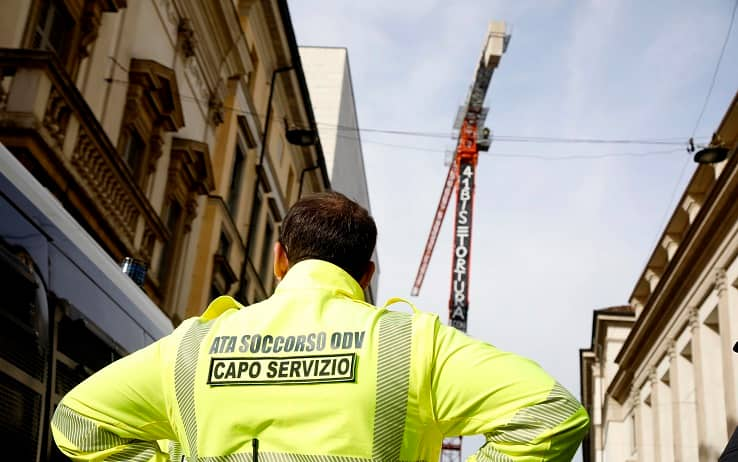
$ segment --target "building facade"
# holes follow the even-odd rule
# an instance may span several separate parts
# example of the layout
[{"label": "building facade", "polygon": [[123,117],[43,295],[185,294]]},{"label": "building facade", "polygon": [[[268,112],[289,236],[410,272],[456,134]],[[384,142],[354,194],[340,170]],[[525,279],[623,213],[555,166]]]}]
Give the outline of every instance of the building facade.
[{"label": "building facade", "polygon": [[[62,460],[50,439],[47,420],[65,392],[103,365],[170,332],[183,318],[200,313],[212,297],[229,292],[252,304],[272,292],[271,249],[285,211],[302,191],[320,191],[330,187],[286,0],[214,0],[7,0],[0,2],[0,282],[11,300],[0,308],[0,441],[7,442],[14,460]],[[131,257],[147,269],[140,288],[121,272],[119,263]]]},{"label": "building facade", "polygon": [[582,399],[593,418],[593,425],[584,446],[584,461],[717,461],[738,422],[738,355],[731,350],[738,337],[738,155],[738,98],[736,94],[710,143],[728,150],[727,161],[698,166],[637,283],[630,297],[630,308],[614,313],[605,310],[595,311],[591,347],[580,352]]},{"label": "building facade", "polygon": [[[300,54],[317,121],[317,126],[323,146],[326,166],[333,190],[341,192],[360,204],[371,213],[371,209],[352,80],[347,49],[340,47],[299,47]],[[372,258],[375,263],[376,270],[370,285],[365,292],[367,300],[374,304],[376,299],[378,280],[380,269],[376,250]]]}]

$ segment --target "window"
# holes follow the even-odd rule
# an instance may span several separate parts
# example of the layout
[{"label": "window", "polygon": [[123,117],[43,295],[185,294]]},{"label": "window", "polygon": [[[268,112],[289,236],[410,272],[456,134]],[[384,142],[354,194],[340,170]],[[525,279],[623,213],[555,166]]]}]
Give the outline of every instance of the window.
[{"label": "window", "polygon": [[[21,48],[26,48],[49,51],[57,57],[74,82],[81,60],[89,56],[97,37],[103,13],[115,13],[126,6],[126,0],[27,0],[16,4],[23,4],[31,12],[28,16],[30,22],[26,25],[23,41]],[[6,4],[8,0],[0,0]]]},{"label": "window", "polygon": [[237,213],[237,210],[241,188],[245,157],[240,146],[237,146],[233,165],[233,169],[231,173],[231,178],[230,187],[228,195],[228,206],[231,213],[234,217]]},{"label": "window", "polygon": [[227,235],[222,232],[220,236],[219,244],[217,254],[227,259],[229,255],[231,246],[231,241]]},{"label": "window", "polygon": [[67,60],[75,25],[74,21],[60,1],[50,1],[42,1],[37,21],[33,33],[32,48],[51,51],[57,55],[63,63]]},{"label": "window", "polygon": [[172,269],[176,245],[177,227],[179,221],[182,214],[182,209],[178,202],[171,200],[168,205],[163,216],[165,225],[171,236],[166,241],[163,248],[159,268],[159,273],[160,279]]},{"label": "window", "polygon": [[255,43],[254,45],[253,43],[249,51],[249,56],[252,63],[253,69],[249,74],[248,85],[248,90],[252,100],[254,100],[255,91],[255,87],[257,76],[259,69],[259,61],[258,54],[256,51]]},{"label": "window", "polygon": [[248,248],[251,249],[252,256],[253,258],[253,245],[256,235],[257,225],[260,220],[263,198],[263,194],[261,185],[259,185],[252,206],[254,209],[252,214],[253,222],[249,224],[250,230],[249,228]]},{"label": "window", "polygon": [[129,129],[125,135],[122,144],[123,148],[121,154],[123,159],[128,166],[136,180],[139,178],[140,174],[141,165],[145,155],[146,145],[135,129]]},{"label": "window", "polygon": [[168,132],[175,132],[185,125],[175,74],[173,70],[152,60],[131,59],[128,80],[128,87],[118,146],[118,150],[132,172],[136,185],[143,189],[146,185],[149,174],[155,170],[158,160],[162,156],[165,143],[164,135]]},{"label": "window", "polygon": [[260,270],[262,280],[266,281],[271,273],[272,244],[274,241],[274,225],[270,216],[268,216],[266,221],[260,261],[261,271]]},{"label": "window", "polygon": [[292,204],[291,198],[293,189],[293,185],[295,181],[295,176],[292,167],[290,167],[288,173],[286,188],[286,193],[285,197],[288,204]]}]

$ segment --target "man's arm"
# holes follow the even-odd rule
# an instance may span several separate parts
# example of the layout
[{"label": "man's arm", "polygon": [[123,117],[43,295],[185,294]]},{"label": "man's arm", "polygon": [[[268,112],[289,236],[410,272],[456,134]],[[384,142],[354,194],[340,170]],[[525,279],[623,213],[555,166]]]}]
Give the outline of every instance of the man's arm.
[{"label": "man's arm", "polygon": [[472,339],[459,331],[436,322],[434,370],[431,379],[432,397],[435,417],[440,430],[446,436],[485,434],[486,442],[470,460],[480,461],[567,461],[571,459],[587,431],[589,420],[585,410],[574,397],[534,362],[516,355],[501,351],[483,342]]},{"label": "man's arm", "polygon": [[54,439],[61,451],[72,459],[82,461],[112,460],[163,461],[168,460],[155,441],[159,439],[176,439],[168,419],[165,400],[165,389],[162,383],[162,368],[167,366],[162,359],[163,349],[169,339],[165,338],[143,349],[126,356],[96,373],[77,386],[66,395],[57,408],[51,422]]}]

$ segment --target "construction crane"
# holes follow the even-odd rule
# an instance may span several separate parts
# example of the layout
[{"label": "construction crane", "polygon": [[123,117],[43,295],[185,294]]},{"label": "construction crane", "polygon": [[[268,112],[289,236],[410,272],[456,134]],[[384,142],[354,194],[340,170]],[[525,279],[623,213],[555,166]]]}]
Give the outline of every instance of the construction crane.
[{"label": "construction crane", "polygon": [[[489,23],[487,35],[483,45],[481,56],[474,75],[474,80],[464,104],[460,107],[454,127],[459,133],[454,159],[451,163],[411,293],[414,297],[419,294],[448,206],[454,188],[456,188],[456,211],[454,223],[454,231],[450,298],[449,303],[449,324],[463,332],[467,330],[468,301],[475,174],[479,151],[488,151],[491,142],[490,131],[484,125],[488,109],[483,106],[492,75],[508,45],[510,37],[506,32],[505,22],[493,21]],[[461,437],[445,438],[442,448],[441,462],[461,462]]]}]

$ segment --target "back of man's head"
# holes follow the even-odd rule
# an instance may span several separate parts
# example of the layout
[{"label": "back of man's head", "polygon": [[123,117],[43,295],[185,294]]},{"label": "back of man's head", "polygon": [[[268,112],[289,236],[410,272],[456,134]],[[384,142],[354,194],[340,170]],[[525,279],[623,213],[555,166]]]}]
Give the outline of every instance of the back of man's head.
[{"label": "back of man's head", "polygon": [[368,267],[375,246],[377,232],[375,222],[366,210],[360,205],[338,192],[323,192],[304,197],[295,203],[288,212],[281,226],[280,241],[287,254],[290,266],[307,259],[320,259],[334,264],[342,268],[359,282]]}]

